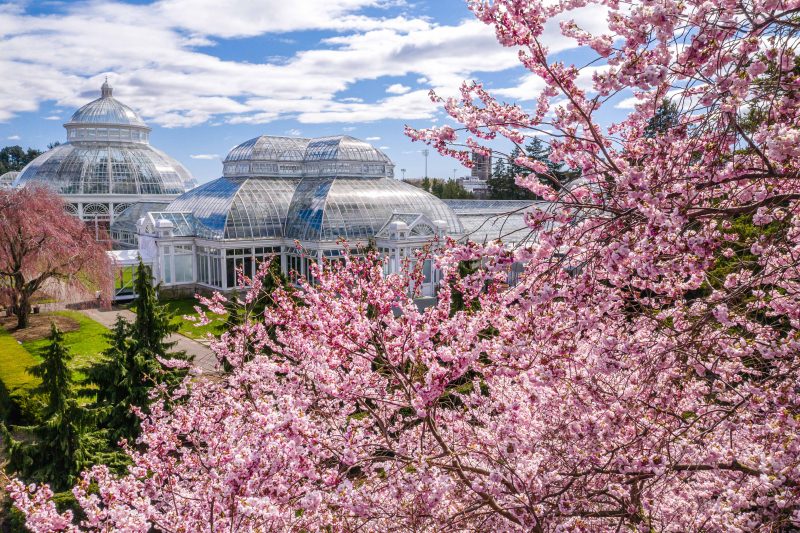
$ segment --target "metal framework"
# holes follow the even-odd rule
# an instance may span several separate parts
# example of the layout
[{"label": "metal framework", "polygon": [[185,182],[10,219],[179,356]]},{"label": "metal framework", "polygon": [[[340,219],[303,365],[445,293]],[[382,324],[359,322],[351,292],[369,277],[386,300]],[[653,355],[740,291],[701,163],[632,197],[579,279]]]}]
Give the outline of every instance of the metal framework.
[{"label": "metal framework", "polygon": [[[95,221],[102,214],[106,222],[112,222],[125,208],[138,201],[169,201],[191,188],[193,180],[190,174],[180,163],[149,144],[150,129],[136,112],[114,98],[112,89],[106,81],[101,87],[101,97],[78,109],[64,126],[67,131],[67,142],[57,146],[31,161],[16,178],[13,186],[23,186],[35,183],[44,184],[58,193],[73,205],[75,213],[83,219]],[[105,204],[105,211],[101,214],[97,204]]]}]

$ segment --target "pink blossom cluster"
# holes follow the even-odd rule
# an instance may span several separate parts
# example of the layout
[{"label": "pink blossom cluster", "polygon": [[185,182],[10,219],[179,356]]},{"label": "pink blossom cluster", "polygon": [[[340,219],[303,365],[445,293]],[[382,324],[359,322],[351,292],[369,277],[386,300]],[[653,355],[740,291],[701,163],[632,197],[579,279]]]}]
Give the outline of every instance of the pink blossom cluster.
[{"label": "pink blossom cluster", "polygon": [[[438,302],[422,312],[412,299],[419,274],[386,276],[377,255],[323,264],[315,270],[315,281],[292,293],[280,289],[271,294],[274,305],[225,334],[211,346],[234,369],[219,380],[188,380],[177,398],[156,401],[146,419],[127,476],[116,477],[97,466],[74,491],[87,517],[79,527],[94,530],[245,530],[764,531],[800,529],[800,163],[796,154],[800,106],[796,94],[799,70],[788,61],[797,40],[796,1],[670,1],[631,3],[604,1],[471,0],[477,18],[494,26],[501,44],[521,48],[520,61],[548,83],[533,112],[499,102],[479,85],[463,85],[461,99],[439,102],[463,127],[407,131],[441,152],[465,160],[456,143],[474,147],[499,136],[516,142],[535,129],[551,131],[552,160],[581,170],[581,179],[567,185],[519,180],[553,203],[528,215],[534,243],[511,250],[498,241],[487,245],[447,243],[436,259],[443,276]],[[607,8],[609,35],[593,36],[567,22],[561,30],[593,48],[608,66],[589,92],[577,86],[578,67],[552,62],[540,40],[547,21],[589,4]],[[71,516],[56,513],[47,488],[29,489],[14,483],[11,494],[33,531],[68,530]],[[637,95],[637,108],[623,121],[603,128],[595,116],[617,96]],[[654,129],[652,118],[666,97],[675,104],[675,119]],[[506,284],[513,263],[524,267],[516,286]],[[209,301],[212,311],[223,311],[224,296]],[[516,162],[539,173],[547,170],[531,161]]]}]

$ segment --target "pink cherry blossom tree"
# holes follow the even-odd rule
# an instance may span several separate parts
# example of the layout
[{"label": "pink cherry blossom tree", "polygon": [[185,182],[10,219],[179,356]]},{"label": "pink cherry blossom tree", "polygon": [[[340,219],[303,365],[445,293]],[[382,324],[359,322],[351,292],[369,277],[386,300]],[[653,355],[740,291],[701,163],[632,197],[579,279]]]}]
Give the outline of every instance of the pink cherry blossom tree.
[{"label": "pink cherry blossom tree", "polygon": [[106,290],[111,276],[111,267],[102,245],[96,241],[81,221],[65,212],[63,202],[58,195],[44,187],[26,187],[18,189],[0,190],[0,284],[9,295],[20,328],[27,327],[32,297],[49,282],[63,283],[72,290],[93,294],[97,290]]},{"label": "pink cherry blossom tree", "polygon": [[[500,43],[518,49],[521,63],[545,83],[534,110],[497,101],[480,84],[464,84],[460,99],[436,100],[463,128],[441,127],[407,133],[468,164],[469,150],[488,153],[495,138],[520,144],[534,132],[549,140],[552,160],[581,170],[582,178],[566,187],[541,182],[548,166],[521,156],[515,163],[536,171],[519,182],[553,203],[528,217],[535,243],[518,249],[449,243],[436,257],[444,277],[437,305],[420,312],[412,300],[416,276],[384,276],[377,256],[326,265],[316,272],[316,283],[291,294],[279,288],[271,296],[274,305],[222,336],[213,348],[233,369],[220,380],[188,380],[178,398],[157,400],[143,423],[141,442],[129,451],[134,465],[119,479],[101,465],[88,472],[74,492],[87,518],[76,527],[50,503],[48,489],[12,483],[8,489],[34,531],[61,529],[273,530],[776,531],[800,527],[800,280],[799,69],[795,58],[800,1],[661,2],[476,0],[469,3],[478,18],[495,28]],[[557,18],[562,32],[598,54],[591,90],[580,81],[581,68],[551,60],[542,33]],[[608,35],[591,35],[567,20],[571,9],[601,6],[608,19]],[[628,96],[636,98],[636,108],[624,121],[604,127],[598,117],[603,110]],[[674,119],[654,128],[652,120],[667,98],[675,107]],[[516,286],[505,284],[512,262],[526,266]],[[213,313],[223,311],[223,296],[205,302]],[[260,289],[258,279],[247,301],[254,301]]]}]

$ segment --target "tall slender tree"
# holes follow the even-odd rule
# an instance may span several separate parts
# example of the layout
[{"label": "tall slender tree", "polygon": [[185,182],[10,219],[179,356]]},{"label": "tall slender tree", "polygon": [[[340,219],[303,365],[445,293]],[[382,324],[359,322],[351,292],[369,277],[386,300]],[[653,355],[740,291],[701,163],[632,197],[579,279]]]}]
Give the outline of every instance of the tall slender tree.
[{"label": "tall slender tree", "polygon": [[44,396],[44,406],[37,415],[38,423],[30,426],[14,428],[25,437],[17,441],[4,426],[3,433],[9,451],[9,469],[28,480],[49,483],[55,490],[62,490],[74,483],[79,472],[90,464],[90,458],[99,441],[93,431],[93,419],[79,404],[73,389],[74,382],[68,365],[73,356],[64,344],[63,334],[56,326],[52,325],[49,345],[41,363],[31,368],[30,372],[41,379],[41,385],[34,391]]},{"label": "tall slender tree", "polygon": [[172,350],[176,343],[168,340],[169,336],[177,331],[178,325],[174,324],[166,306],[158,303],[157,290],[153,285],[150,268],[140,261],[136,271],[134,284],[137,297],[132,304],[137,313],[132,324],[120,316],[108,336],[110,346],[104,353],[103,359],[92,365],[88,371],[87,383],[96,387],[97,393],[94,408],[101,414],[102,426],[109,431],[114,442],[122,438],[132,441],[138,436],[140,429],[139,419],[132,407],[147,412],[153,386],[163,384],[172,389],[187,372],[182,368],[172,368],[164,363],[168,360],[187,360],[186,353]]}]

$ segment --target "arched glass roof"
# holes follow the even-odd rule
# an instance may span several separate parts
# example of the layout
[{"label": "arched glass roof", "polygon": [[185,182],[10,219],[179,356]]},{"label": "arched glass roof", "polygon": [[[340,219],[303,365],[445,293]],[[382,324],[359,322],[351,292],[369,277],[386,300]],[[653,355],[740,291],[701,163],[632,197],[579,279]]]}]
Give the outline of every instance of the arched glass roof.
[{"label": "arched glass roof", "polygon": [[285,222],[294,190],[300,179],[275,179],[231,178],[223,177],[193,189],[182,195],[170,204],[166,211],[190,212],[202,227],[198,228],[198,236],[216,239],[240,239],[279,238],[283,236]]},{"label": "arched glass roof", "polygon": [[313,139],[309,141],[305,156],[305,161],[330,161],[328,160],[371,162],[391,164],[391,160],[382,152],[366,142],[349,136],[333,136]]},{"label": "arched glass roof", "polygon": [[122,143],[110,144],[95,143],[75,145],[67,143],[58,146],[39,156],[26,166],[18,177],[15,185],[20,186],[35,182],[46,185],[58,193],[69,195],[80,194],[165,195],[175,195],[183,193],[191,179],[189,172],[178,162],[159,150],[145,144]]},{"label": "arched glass roof", "polygon": [[263,135],[249,140],[233,148],[225,158],[225,162],[242,161],[302,161],[309,141],[307,138]]},{"label": "arched glass roof", "polygon": [[0,175],[0,189],[5,188],[10,188],[19,174],[20,173],[15,171],[11,171]]},{"label": "arched glass roof", "polygon": [[439,199],[421,189],[390,178],[236,178],[222,177],[185,193],[170,203],[166,211],[191,213],[198,224],[196,236],[221,240],[236,239],[285,238],[302,240],[335,241],[341,238],[356,240],[370,238],[396,213],[415,213],[424,215],[431,220],[445,220],[449,234],[462,234],[461,223],[453,211]]},{"label": "arched glass roof", "polygon": [[448,234],[462,234],[461,223],[453,211],[439,199],[421,189],[400,181],[388,178],[374,179],[346,178],[306,178],[298,186],[291,203],[286,225],[286,237],[291,239],[333,241],[342,238],[353,240],[367,238],[375,235],[394,213],[412,213],[424,215],[433,221],[442,220],[447,223]]}]

